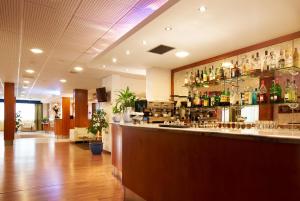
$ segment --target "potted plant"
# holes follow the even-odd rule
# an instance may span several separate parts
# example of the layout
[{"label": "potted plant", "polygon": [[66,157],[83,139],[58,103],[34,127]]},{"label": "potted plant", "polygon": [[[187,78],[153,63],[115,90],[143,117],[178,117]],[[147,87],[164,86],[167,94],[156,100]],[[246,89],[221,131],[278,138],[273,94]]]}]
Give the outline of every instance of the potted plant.
[{"label": "potted plant", "polygon": [[114,107],[113,105],[112,111],[113,113],[113,117],[112,117],[114,122],[120,122],[121,120],[121,110],[118,105],[117,103]]},{"label": "potted plant", "polygon": [[16,133],[20,127],[21,127],[22,123],[21,111],[18,111],[16,114],[16,126],[15,124],[16,128]]},{"label": "potted plant", "polygon": [[48,117],[45,117],[42,119],[42,123],[45,124],[49,123],[49,118]]},{"label": "potted plant", "polygon": [[131,122],[130,114],[135,103],[136,97],[136,96],[133,91],[132,93],[129,88],[130,87],[126,87],[126,89],[121,90],[118,92],[118,96],[116,102],[117,105],[119,106],[120,110],[123,114],[123,118],[125,123]]},{"label": "potted plant", "polygon": [[102,129],[108,127],[108,123],[106,119],[106,113],[103,109],[99,109],[101,110],[98,110],[92,114],[92,117],[89,123],[88,129],[88,133],[89,132],[95,135],[95,141],[90,142],[90,148],[92,153],[95,154],[101,154],[103,149],[102,136]]},{"label": "potted plant", "polygon": [[59,113],[60,109],[59,105],[57,103],[53,105],[52,110],[54,111],[55,115],[55,119],[61,118],[60,117]]}]

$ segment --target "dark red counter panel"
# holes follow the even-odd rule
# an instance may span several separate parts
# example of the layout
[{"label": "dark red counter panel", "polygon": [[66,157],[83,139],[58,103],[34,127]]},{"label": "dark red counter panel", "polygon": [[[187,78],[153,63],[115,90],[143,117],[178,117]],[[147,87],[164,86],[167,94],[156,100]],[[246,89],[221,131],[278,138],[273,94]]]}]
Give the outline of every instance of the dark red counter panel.
[{"label": "dark red counter panel", "polygon": [[178,131],[153,129],[129,127],[122,127],[122,165],[123,185],[148,201],[268,201],[300,201],[300,145],[294,144],[273,143],[260,141],[204,136]]}]

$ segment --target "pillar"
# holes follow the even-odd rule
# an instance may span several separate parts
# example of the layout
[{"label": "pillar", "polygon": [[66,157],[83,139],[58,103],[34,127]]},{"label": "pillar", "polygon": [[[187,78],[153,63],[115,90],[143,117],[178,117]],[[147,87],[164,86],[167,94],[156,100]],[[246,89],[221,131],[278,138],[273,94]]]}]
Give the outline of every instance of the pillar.
[{"label": "pillar", "polygon": [[62,97],[62,134],[63,136],[67,136],[69,135],[70,123],[70,97]]},{"label": "pillar", "polygon": [[73,96],[75,105],[74,109],[75,109],[74,115],[75,113],[75,127],[87,127],[88,125],[88,90],[82,89],[74,89],[73,92]]},{"label": "pillar", "polygon": [[168,101],[170,97],[171,91],[171,73],[169,69],[153,68],[148,68],[146,74],[146,97],[148,101],[154,101],[152,100],[161,101]]},{"label": "pillar", "polygon": [[15,114],[16,100],[14,92],[15,91],[15,87],[14,83],[4,83],[4,136],[5,144],[13,144],[14,136],[16,128],[15,127],[16,122],[15,121]]}]

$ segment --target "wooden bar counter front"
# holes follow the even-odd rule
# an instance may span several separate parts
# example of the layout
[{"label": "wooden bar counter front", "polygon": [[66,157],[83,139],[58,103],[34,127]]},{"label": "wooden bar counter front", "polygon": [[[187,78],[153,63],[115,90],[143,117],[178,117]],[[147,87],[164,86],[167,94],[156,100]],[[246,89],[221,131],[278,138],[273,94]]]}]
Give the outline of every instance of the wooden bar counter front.
[{"label": "wooden bar counter front", "polygon": [[125,198],[128,191],[144,200],[151,201],[246,201],[300,201],[300,138],[296,137],[289,139],[273,137],[263,137],[246,135],[198,132],[188,130],[166,129],[145,126],[123,125],[113,124],[113,132],[118,131],[118,135],[123,135],[115,139],[122,139],[121,147],[123,151],[113,152],[113,155],[118,154],[114,159],[122,160],[121,165],[115,161],[114,162],[122,172],[122,181],[125,188]]}]

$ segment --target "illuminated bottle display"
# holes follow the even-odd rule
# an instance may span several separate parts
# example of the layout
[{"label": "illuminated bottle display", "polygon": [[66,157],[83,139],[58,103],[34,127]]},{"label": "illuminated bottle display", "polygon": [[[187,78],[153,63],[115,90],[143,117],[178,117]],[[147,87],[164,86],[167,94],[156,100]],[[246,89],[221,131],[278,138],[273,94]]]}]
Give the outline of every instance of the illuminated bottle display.
[{"label": "illuminated bottle display", "polygon": [[267,103],[267,91],[264,80],[263,81],[262,79],[261,84],[259,91],[259,103]]}]

